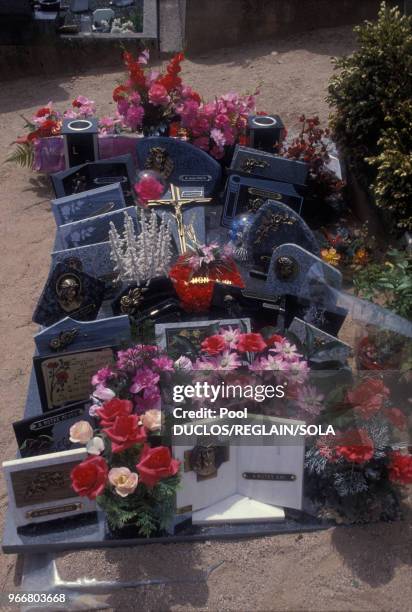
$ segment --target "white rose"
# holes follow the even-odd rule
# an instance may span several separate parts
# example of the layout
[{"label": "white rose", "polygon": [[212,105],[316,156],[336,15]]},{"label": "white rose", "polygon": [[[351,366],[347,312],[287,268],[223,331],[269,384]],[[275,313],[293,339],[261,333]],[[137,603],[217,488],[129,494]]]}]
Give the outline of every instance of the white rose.
[{"label": "white rose", "polygon": [[77,422],[70,427],[69,434],[69,438],[72,443],[76,443],[87,444],[93,436],[93,429],[89,422],[83,420]]}]

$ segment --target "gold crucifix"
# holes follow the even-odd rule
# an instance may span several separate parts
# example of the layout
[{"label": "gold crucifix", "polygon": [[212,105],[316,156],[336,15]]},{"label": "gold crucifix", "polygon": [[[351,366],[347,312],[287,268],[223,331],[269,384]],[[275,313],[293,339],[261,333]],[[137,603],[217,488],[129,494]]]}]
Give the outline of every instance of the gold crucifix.
[{"label": "gold crucifix", "polygon": [[186,198],[182,196],[180,188],[170,183],[171,199],[148,200],[148,207],[163,206],[170,206],[173,210],[173,215],[176,221],[179,241],[180,250],[182,254],[187,251],[186,234],[183,216],[183,208],[190,205],[203,204],[209,203],[213,198],[197,197]]}]

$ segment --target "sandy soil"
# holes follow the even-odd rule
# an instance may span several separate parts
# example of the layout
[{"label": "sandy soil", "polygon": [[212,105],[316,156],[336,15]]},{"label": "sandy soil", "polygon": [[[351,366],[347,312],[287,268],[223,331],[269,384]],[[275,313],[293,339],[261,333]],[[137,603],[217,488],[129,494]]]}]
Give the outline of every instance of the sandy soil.
[{"label": "sandy soil", "polygon": [[[125,591],[111,595],[107,602],[115,610],[325,610],[412,611],[411,546],[410,521],[400,524],[334,529],[316,534],[292,535],[238,542],[154,546],[62,555],[59,560],[60,573],[66,578],[89,577],[130,580],[148,577],[172,577],[184,573],[192,584],[146,587],[136,591]],[[49,257],[54,235],[54,225],[49,203],[51,192],[48,183],[26,170],[7,164],[0,166],[2,246],[0,307],[1,311],[0,336],[4,356],[1,377],[2,408],[1,413],[0,448],[2,459],[11,458],[16,454],[10,423],[22,414],[33,349],[32,335],[36,331],[30,317],[49,270]],[[293,125],[301,113],[318,114],[326,121],[328,110],[324,99],[327,80],[332,71],[330,57],[350,52],[353,46],[353,38],[349,28],[338,28],[253,46],[208,54],[185,64],[185,79],[206,97],[232,90],[252,90],[261,83],[260,109],[280,113],[288,126]],[[61,108],[67,108],[74,96],[81,93],[96,100],[100,113],[111,111],[111,89],[122,73],[100,73],[95,70],[81,76],[41,79],[32,78],[8,83],[0,91],[0,126],[3,142],[2,158],[10,153],[12,140],[21,132],[23,122],[18,113],[29,116],[43,103],[52,100]],[[21,560],[3,556],[0,572],[0,588],[7,591],[20,581]],[[4,484],[0,483],[0,502],[2,511],[7,503]],[[205,581],[203,571],[223,561]]]}]

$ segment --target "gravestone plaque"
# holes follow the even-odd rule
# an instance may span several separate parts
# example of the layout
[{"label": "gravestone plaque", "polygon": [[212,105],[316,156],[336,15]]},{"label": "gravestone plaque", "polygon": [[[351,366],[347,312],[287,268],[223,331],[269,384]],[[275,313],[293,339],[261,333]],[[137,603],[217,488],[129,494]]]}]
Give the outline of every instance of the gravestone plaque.
[{"label": "gravestone plaque", "polygon": [[124,224],[125,214],[129,215],[134,221],[136,232],[138,228],[136,207],[128,207],[121,210],[112,212],[59,226],[57,232],[57,242],[60,247],[60,250],[77,248],[78,247],[106,242],[109,240],[110,223],[112,222],[119,232],[123,232]]},{"label": "gravestone plaque", "polygon": [[52,201],[52,209],[57,226],[63,225],[69,223],[79,221],[86,218],[96,216],[124,208],[125,202],[123,192],[119,183],[106,186],[57,199]]},{"label": "gravestone plaque", "polygon": [[21,420],[13,423],[13,427],[18,447],[21,457],[29,457],[67,450],[80,446],[71,442],[69,438],[69,433],[70,427],[80,420],[89,421],[93,427],[93,419],[89,414],[89,403],[82,402],[68,407],[51,411],[46,415],[39,415],[26,419]]},{"label": "gravestone plaque", "polygon": [[306,183],[309,167],[307,163],[288,159],[255,149],[237,145],[232,160],[229,172],[235,174],[293,184],[298,187],[304,187]]},{"label": "gravestone plaque", "polygon": [[317,255],[319,254],[319,246],[311,230],[299,215],[289,207],[279,201],[268,200],[257,212],[247,235],[247,247],[255,265],[260,266],[267,270],[274,248],[286,243],[298,244],[303,248]]},{"label": "gravestone plaque", "polygon": [[101,243],[82,246],[70,249],[58,251],[51,253],[51,259],[52,267],[59,263],[66,263],[72,266],[73,265],[87,274],[104,282],[106,287],[105,297],[112,296],[112,292],[117,288],[117,275],[113,270],[113,263],[110,257],[110,242],[101,242]]},{"label": "gravestone plaque", "polygon": [[51,178],[56,197],[58,198],[117,183],[120,183],[125,199],[127,205],[130,206],[134,205],[133,187],[135,171],[133,159],[130,154],[120,156],[96,161],[76,166],[66,170],[52,174]]},{"label": "gravestone plaque", "polygon": [[44,326],[49,326],[67,316],[77,320],[92,320],[96,318],[103,300],[105,286],[103,282],[86,274],[70,264],[58,263],[51,272],[39,300],[33,315],[33,321]]},{"label": "gravestone plaque", "polygon": [[237,215],[247,213],[257,213],[262,206],[268,199],[276,201],[280,201],[287,205],[299,214],[301,214],[303,199],[297,192],[293,185],[274,181],[256,179],[255,177],[242,177],[238,175],[231,175],[227,182],[225,192],[222,225],[230,228],[233,220]]},{"label": "gravestone plaque", "polygon": [[220,185],[222,171],[220,164],[205,152],[194,146],[178,139],[163,137],[148,137],[140,140],[137,145],[137,156],[140,169],[149,169],[159,172],[168,182],[180,187],[203,187],[206,196],[212,195]]},{"label": "gravestone plaque", "polygon": [[7,485],[9,507],[12,513],[16,526],[49,521],[59,518],[91,512],[96,510],[95,501],[90,500],[86,497],[80,497],[72,490],[70,475],[72,469],[79,463],[88,457],[85,447],[61,452],[3,462],[2,466]]}]

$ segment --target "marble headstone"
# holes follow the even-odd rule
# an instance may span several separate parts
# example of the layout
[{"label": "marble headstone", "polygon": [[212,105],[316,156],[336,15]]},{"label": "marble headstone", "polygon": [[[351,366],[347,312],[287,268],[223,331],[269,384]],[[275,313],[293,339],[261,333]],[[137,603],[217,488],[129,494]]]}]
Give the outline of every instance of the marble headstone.
[{"label": "marble headstone", "polygon": [[342,285],[342,276],[340,271],[326,263],[320,258],[296,244],[283,244],[275,249],[272,255],[264,290],[264,295],[292,295],[315,303],[319,307],[334,310],[336,300],[333,290],[340,289]]},{"label": "marble headstone", "polygon": [[60,226],[57,231],[57,244],[60,248],[60,250],[77,248],[86,245],[91,245],[106,242],[109,240],[110,223],[112,222],[118,231],[123,231],[125,214],[129,215],[134,220],[136,231],[138,227],[136,207],[128,207],[121,210],[111,212]]},{"label": "marble headstone", "polygon": [[296,212],[286,205],[278,201],[268,200],[257,212],[249,230],[247,236],[247,250],[255,265],[264,267],[266,269],[274,249],[283,244],[288,243],[296,244],[318,256],[319,252],[319,246],[313,233],[304,221]]},{"label": "marble headstone", "polygon": [[88,275],[72,266],[59,262],[50,273],[33,315],[33,321],[44,326],[49,326],[63,318],[69,316],[77,320],[92,320],[96,318],[103,300],[105,286],[103,282]]},{"label": "marble headstone", "polygon": [[117,276],[113,270],[113,263],[110,257],[111,250],[109,242],[102,242],[96,244],[86,245],[69,249],[57,251],[51,253],[51,262],[53,267],[58,263],[65,263],[78,266],[82,271],[106,283],[106,291],[111,291],[115,287],[114,283]]},{"label": "marble headstone", "polygon": [[135,168],[132,156],[129,154],[119,156],[87,163],[73,167],[63,171],[52,174],[51,178],[56,197],[58,198],[108,185],[112,185],[116,183],[120,183],[125,199],[127,205],[131,207],[134,203],[133,186],[135,175]]},{"label": "marble headstone", "polygon": [[224,207],[222,219],[222,226],[231,227],[234,219],[239,214],[251,213],[256,214],[259,210],[268,199],[273,200],[280,201],[289,206],[299,214],[301,214],[303,199],[297,192],[293,185],[274,181],[264,180],[258,179],[252,176],[248,177],[242,177],[238,175],[231,175],[226,184],[224,200]]},{"label": "marble headstone", "polygon": [[73,222],[103,214],[126,207],[122,189],[120,183],[113,184],[64,197],[52,201],[52,209],[57,226]]},{"label": "marble headstone", "polygon": [[166,181],[180,187],[203,187],[205,196],[211,196],[219,186],[222,173],[220,164],[209,155],[200,149],[188,143],[178,139],[166,137],[147,137],[140,140],[137,144],[137,153],[139,168],[154,170],[162,174]]},{"label": "marble headstone", "polygon": [[263,151],[238,145],[237,144],[232,160],[230,168],[230,173],[270,180],[288,183],[301,187],[305,186],[309,168],[308,164],[298,161],[288,159]]}]

